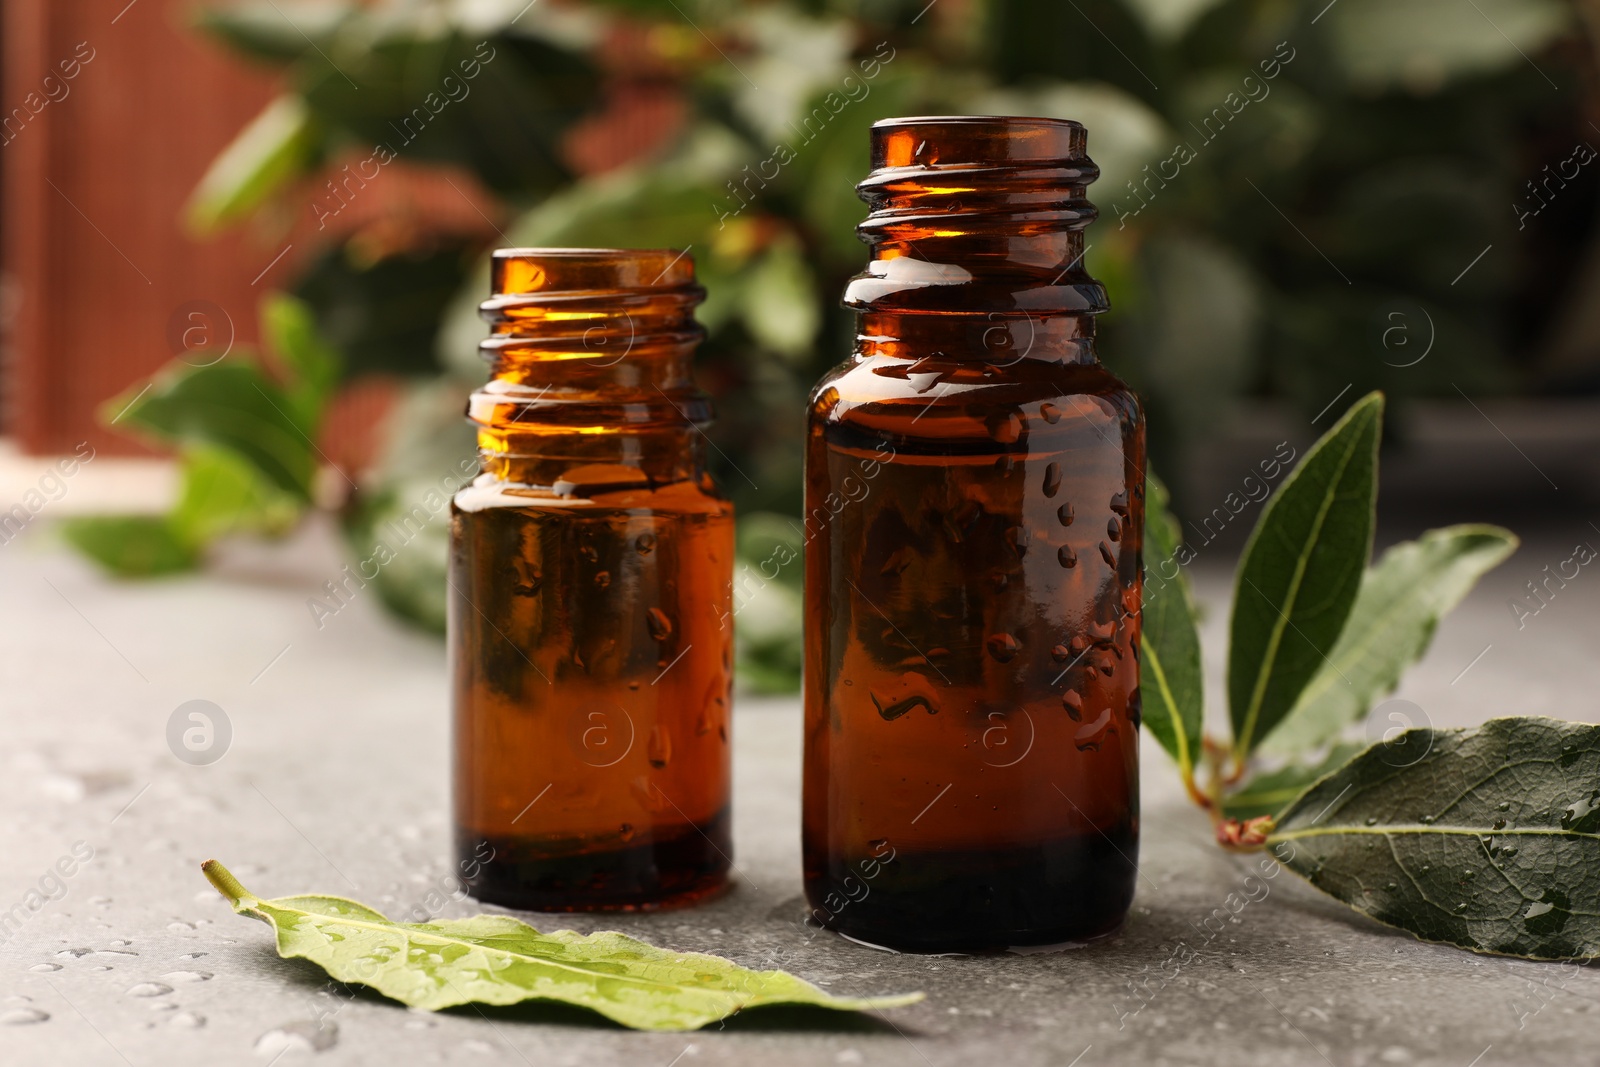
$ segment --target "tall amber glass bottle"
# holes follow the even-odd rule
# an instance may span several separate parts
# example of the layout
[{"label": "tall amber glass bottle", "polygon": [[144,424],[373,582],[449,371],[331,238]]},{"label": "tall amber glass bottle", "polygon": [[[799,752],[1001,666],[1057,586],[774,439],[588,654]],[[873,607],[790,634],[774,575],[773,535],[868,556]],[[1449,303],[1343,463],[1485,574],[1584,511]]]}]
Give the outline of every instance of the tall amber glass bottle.
[{"label": "tall amber glass bottle", "polygon": [[1103,288],[1083,271],[1084,228],[1096,215],[1084,192],[1099,171],[1086,155],[1083,126],[1053,119],[937,117],[884,120],[872,128],[872,172],[857,189],[872,209],[859,231],[873,251],[868,269],[849,284],[844,303],[859,313],[855,355],[824,378],[811,397],[806,456],[806,659],[803,847],[806,887],[815,920],[866,942],[917,951],[980,950],[1090,938],[1118,928],[1132,899],[1138,831],[1137,749],[1144,438],[1136,398],[1095,359],[1093,316],[1107,308]]},{"label": "tall amber glass bottle", "polygon": [[481,346],[493,376],[470,400],[469,419],[477,425],[483,472],[453,499],[449,622],[453,680],[455,832],[463,879],[479,899],[537,910],[636,909],[691,902],[722,887],[729,864],[729,718],[733,512],[707,475],[702,450],[710,403],[692,384],[691,355],[704,334],[692,315],[702,298],[689,257],[672,251],[512,249],[494,254],[492,297],[481,306],[492,334]]}]

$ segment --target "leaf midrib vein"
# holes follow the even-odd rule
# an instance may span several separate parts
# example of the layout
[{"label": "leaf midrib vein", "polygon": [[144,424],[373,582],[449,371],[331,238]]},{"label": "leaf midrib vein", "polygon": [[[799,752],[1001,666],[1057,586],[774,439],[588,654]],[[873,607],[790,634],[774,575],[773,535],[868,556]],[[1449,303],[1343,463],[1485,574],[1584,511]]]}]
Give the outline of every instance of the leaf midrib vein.
[{"label": "leaf midrib vein", "polygon": [[[376,931],[383,934],[404,936],[408,943],[414,937],[479,949],[580,974],[590,978],[607,978],[624,980],[684,992],[728,997],[726,993],[628,975],[604,974],[541,957],[526,955],[502,948],[488,946],[480,943],[400,926],[396,924],[385,925],[340,917],[330,917],[257,899],[256,903],[311,917],[317,920]],[[725,965],[730,961],[721,960]]]},{"label": "leaf midrib vein", "polygon": [[1250,749],[1266,688],[1272,676],[1277,651],[1293,610],[1310,556],[1310,545],[1314,544],[1338,495],[1338,487],[1361,439],[1358,433],[1352,436],[1351,444],[1340,458],[1332,484],[1333,491],[1325,494],[1318,508],[1316,517],[1307,537],[1296,552],[1296,563],[1285,602],[1288,611],[1278,610],[1276,619],[1273,624],[1266,654],[1258,671],[1244,725],[1237,742],[1238,751],[1247,753]]}]

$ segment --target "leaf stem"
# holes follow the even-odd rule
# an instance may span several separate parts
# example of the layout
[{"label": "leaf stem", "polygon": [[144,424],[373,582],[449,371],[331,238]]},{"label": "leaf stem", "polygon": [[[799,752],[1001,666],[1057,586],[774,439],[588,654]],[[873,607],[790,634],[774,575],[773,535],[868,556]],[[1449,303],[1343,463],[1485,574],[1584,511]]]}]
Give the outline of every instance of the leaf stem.
[{"label": "leaf stem", "polygon": [[215,859],[210,859],[201,864],[201,869],[212,886],[236,908],[244,899],[255,899],[231,873],[228,869]]}]

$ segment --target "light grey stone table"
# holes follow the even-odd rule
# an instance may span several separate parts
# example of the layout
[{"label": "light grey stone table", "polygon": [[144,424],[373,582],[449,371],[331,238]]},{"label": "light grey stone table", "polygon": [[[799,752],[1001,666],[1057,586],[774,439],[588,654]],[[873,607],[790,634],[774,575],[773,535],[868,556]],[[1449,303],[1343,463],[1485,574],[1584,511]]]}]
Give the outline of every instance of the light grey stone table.
[{"label": "light grey stone table", "polygon": [[[802,929],[798,847],[799,714],[795,701],[742,701],[736,716],[736,890],[701,909],[642,917],[533,917],[534,924],[621,928],[661,944],[785,967],[840,994],[927,990],[925,1002],[877,1018],[758,1013],[691,1035],[629,1033],[573,1011],[415,1013],[370,994],[338,998],[311,964],[277,960],[265,926],[233,916],[196,868],[214,855],[265,896],[324,889],[402,913],[450,890],[446,816],[446,692],[442,646],[392,625],[372,602],[359,600],[317,629],[304,602],[343,563],[324,529],[272,550],[235,549],[208,575],[132,586],[110,582],[51,544],[42,527],[1,548],[0,803],[5,829],[0,910],[14,916],[0,946],[0,1063],[8,1065],[359,1064],[895,1064],[899,1065],[1302,1064],[1582,1064],[1600,1058],[1600,972],[1484,957],[1421,943],[1350,914],[1283,872],[1212,937],[1196,928],[1240,888],[1256,862],[1214,848],[1204,818],[1183,802],[1163,753],[1145,747],[1143,867],[1133,916],[1120,938],[1078,950],[984,958],[932,958],[887,954]],[[1402,692],[1440,726],[1511,713],[1593,717],[1600,672],[1592,647],[1600,622],[1600,577],[1586,571],[1519,631],[1505,600],[1590,533],[1579,523],[1526,546],[1450,618]],[[232,723],[229,751],[212,766],[186,766],[169,751],[165,731],[174,708],[194,698],[215,701]],[[1208,655],[1220,651],[1226,571],[1200,571]],[[1174,979],[1162,980],[1159,965],[1179,938],[1199,953]],[[473,905],[449,901],[442,914],[467,914]]]}]

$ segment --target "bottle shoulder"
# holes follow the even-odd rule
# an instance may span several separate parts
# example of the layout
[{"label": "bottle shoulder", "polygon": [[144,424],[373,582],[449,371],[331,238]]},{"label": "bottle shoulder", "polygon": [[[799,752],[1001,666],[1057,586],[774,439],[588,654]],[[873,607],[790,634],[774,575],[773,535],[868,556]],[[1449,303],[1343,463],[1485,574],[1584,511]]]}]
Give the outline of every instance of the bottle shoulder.
[{"label": "bottle shoulder", "polygon": [[1030,407],[1043,408],[1047,419],[1054,412],[1070,413],[1087,405],[1112,414],[1124,424],[1143,425],[1143,407],[1134,391],[1100,363],[1027,359],[1005,366],[967,361],[905,360],[880,357],[851,359],[834,367],[817,383],[810,396],[808,416],[813,423],[877,422],[886,417],[899,420],[908,410],[917,413],[914,423],[926,415],[950,409],[969,411],[976,407],[1002,411]]}]

